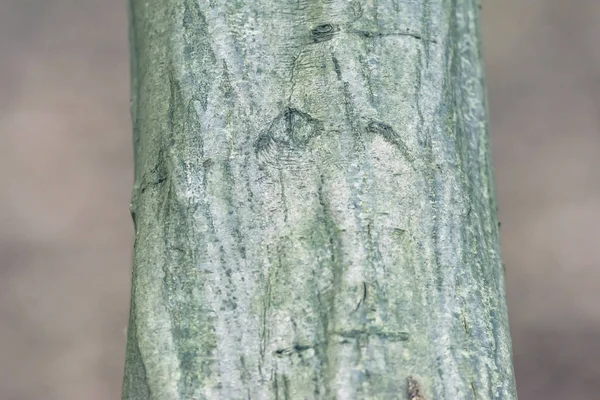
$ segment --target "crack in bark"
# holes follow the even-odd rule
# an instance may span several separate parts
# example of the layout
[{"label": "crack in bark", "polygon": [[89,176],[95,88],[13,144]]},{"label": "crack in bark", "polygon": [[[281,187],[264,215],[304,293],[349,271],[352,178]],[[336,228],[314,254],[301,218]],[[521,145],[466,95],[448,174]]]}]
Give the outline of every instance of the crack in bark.
[{"label": "crack in bark", "polygon": [[291,347],[278,349],[274,351],[274,355],[278,356],[279,357],[291,356],[294,354],[299,354],[311,349],[314,349],[314,346],[297,344],[295,344]]},{"label": "crack in bark", "polygon": [[356,307],[353,312],[357,312],[361,305],[366,301],[367,293],[367,287],[366,282],[363,282],[363,294]]},{"label": "crack in bark", "polygon": [[473,392],[474,400],[477,400],[478,398],[477,390],[476,389],[475,384],[474,382],[470,382],[472,383],[470,384],[472,392]]},{"label": "crack in bark", "polygon": [[431,39],[423,38],[421,34],[410,32],[408,29],[404,32],[377,32],[362,30],[357,30],[349,31],[349,33],[357,34],[359,36],[366,39],[370,39],[377,38],[395,36],[405,36],[414,38],[418,40],[421,40],[432,43],[437,43],[436,39]]},{"label": "crack in bark", "polygon": [[340,331],[333,332],[333,336],[334,335],[341,337],[345,339],[363,339],[368,337],[373,336],[386,340],[393,342],[407,341],[410,340],[410,336],[408,332],[400,331],[386,331],[376,328],[371,328],[364,329],[355,329]]},{"label": "crack in bark", "polygon": [[332,54],[332,59],[334,66],[334,70],[336,73],[338,80],[342,81],[341,71],[338,59]]}]

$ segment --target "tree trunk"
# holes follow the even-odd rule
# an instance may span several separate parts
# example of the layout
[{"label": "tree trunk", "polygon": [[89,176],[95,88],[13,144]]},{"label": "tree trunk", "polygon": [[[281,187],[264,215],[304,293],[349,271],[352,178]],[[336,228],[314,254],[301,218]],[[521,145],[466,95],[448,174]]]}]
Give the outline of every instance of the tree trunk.
[{"label": "tree trunk", "polygon": [[411,400],[516,399],[499,243],[495,194],[490,158],[487,114],[478,25],[479,11],[477,0],[320,0],[130,0],[135,178],[131,209],[136,229],[131,304],[123,399],[406,399]]}]

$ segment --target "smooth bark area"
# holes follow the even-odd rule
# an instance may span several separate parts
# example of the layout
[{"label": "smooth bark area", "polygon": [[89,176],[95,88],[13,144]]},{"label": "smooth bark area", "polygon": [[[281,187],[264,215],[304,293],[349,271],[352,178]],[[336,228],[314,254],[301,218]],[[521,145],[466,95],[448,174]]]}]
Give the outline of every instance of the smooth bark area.
[{"label": "smooth bark area", "polygon": [[130,0],[135,179],[131,209],[136,229],[131,305],[123,399],[402,399],[415,400],[516,399],[488,135],[487,111],[478,27],[479,10],[477,0],[320,0]]}]

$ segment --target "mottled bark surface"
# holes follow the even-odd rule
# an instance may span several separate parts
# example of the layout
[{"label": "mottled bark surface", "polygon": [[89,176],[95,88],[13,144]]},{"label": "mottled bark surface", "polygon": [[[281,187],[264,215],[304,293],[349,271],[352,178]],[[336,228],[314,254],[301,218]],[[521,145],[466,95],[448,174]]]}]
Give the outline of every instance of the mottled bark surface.
[{"label": "mottled bark surface", "polygon": [[264,0],[131,0],[132,110],[135,142],[135,184],[131,206],[136,228],[132,297],[123,399],[516,399],[487,129],[487,113],[479,44],[478,5],[475,0],[282,1]]}]

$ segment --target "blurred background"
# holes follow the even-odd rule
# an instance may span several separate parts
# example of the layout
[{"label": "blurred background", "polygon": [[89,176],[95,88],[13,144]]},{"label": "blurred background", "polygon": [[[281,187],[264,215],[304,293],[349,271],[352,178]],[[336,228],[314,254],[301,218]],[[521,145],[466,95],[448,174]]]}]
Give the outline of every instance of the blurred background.
[{"label": "blurred background", "polygon": [[[129,78],[126,0],[0,0],[0,253],[0,400],[119,399],[120,395],[129,295],[132,225],[128,209],[132,181],[132,155],[129,110]],[[600,196],[600,28],[600,0],[483,0],[484,45],[490,102],[493,149],[500,210],[503,257],[506,264],[509,309],[520,400],[598,399],[600,391]]]}]

